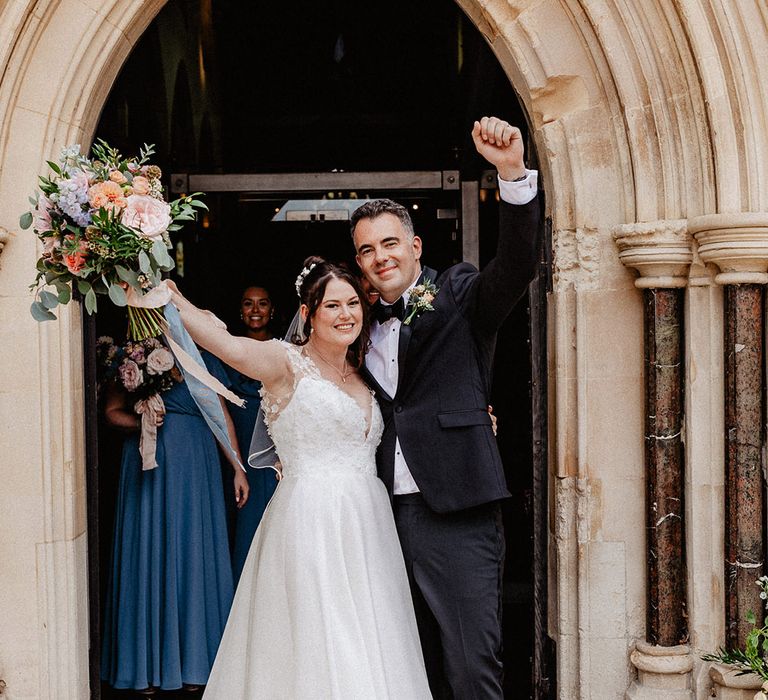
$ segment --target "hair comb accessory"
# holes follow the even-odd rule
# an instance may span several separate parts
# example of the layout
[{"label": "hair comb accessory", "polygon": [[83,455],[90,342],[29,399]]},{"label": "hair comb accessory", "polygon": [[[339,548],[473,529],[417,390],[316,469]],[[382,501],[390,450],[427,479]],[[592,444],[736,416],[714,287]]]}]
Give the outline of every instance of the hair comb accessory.
[{"label": "hair comb accessory", "polygon": [[316,263],[311,263],[308,267],[304,267],[297,277],[295,283],[296,292],[299,297],[301,296],[301,288],[305,279],[310,272],[316,267]]}]

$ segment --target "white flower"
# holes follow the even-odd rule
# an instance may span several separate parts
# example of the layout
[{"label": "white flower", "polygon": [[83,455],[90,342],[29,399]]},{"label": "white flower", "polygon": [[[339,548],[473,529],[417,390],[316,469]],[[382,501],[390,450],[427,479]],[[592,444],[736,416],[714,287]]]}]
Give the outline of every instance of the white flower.
[{"label": "white flower", "polygon": [[301,296],[301,288],[303,284],[305,277],[313,270],[316,265],[317,264],[313,263],[308,267],[304,267],[300,273],[297,277],[295,283],[296,292],[299,297]]},{"label": "white flower", "polygon": [[174,356],[170,351],[164,348],[158,348],[153,350],[148,356],[146,361],[147,365],[147,373],[154,375],[161,374],[170,370],[174,365]]}]

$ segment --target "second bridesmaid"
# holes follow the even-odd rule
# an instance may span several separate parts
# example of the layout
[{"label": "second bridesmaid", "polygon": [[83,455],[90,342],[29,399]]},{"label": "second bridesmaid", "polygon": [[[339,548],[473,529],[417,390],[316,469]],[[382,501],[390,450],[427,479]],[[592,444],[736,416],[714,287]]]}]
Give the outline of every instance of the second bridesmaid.
[{"label": "second bridesmaid", "polygon": [[[248,502],[236,514],[232,561],[235,587],[238,581],[255,532],[277,484],[273,470],[246,468],[250,490]],[[243,408],[232,405],[230,409],[241,453],[246,461],[260,404],[261,383],[244,375],[225,365],[234,392],[247,401]],[[241,334],[259,341],[271,340],[274,336],[272,326],[274,307],[269,291],[262,286],[249,286],[242,292],[240,304]]]}]

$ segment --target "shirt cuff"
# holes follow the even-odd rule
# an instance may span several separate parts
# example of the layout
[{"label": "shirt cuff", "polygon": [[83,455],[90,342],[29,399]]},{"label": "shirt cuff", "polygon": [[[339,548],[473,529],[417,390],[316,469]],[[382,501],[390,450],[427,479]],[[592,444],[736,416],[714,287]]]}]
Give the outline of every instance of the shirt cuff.
[{"label": "shirt cuff", "polygon": [[513,205],[523,205],[528,203],[533,200],[537,193],[538,171],[526,169],[526,178],[518,181],[508,181],[499,177],[498,181],[501,199],[506,202]]}]

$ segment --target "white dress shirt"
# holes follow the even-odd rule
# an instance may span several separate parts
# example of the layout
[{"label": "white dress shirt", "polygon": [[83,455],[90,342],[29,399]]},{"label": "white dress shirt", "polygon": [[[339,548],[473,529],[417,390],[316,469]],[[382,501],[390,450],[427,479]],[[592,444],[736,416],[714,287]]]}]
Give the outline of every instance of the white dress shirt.
[{"label": "white dress shirt", "polygon": [[[372,322],[370,332],[370,346],[366,355],[366,366],[378,383],[391,397],[395,397],[399,376],[398,351],[401,322],[398,318],[394,317],[381,324],[377,321]],[[531,201],[537,193],[537,171],[526,170],[526,179],[518,181],[506,181],[499,178],[500,198],[511,204],[522,205]],[[419,492],[419,489],[406,463],[398,438],[395,445],[394,476],[394,495],[400,495]],[[402,296],[406,309],[409,301],[410,292],[417,282],[418,276]]]}]

